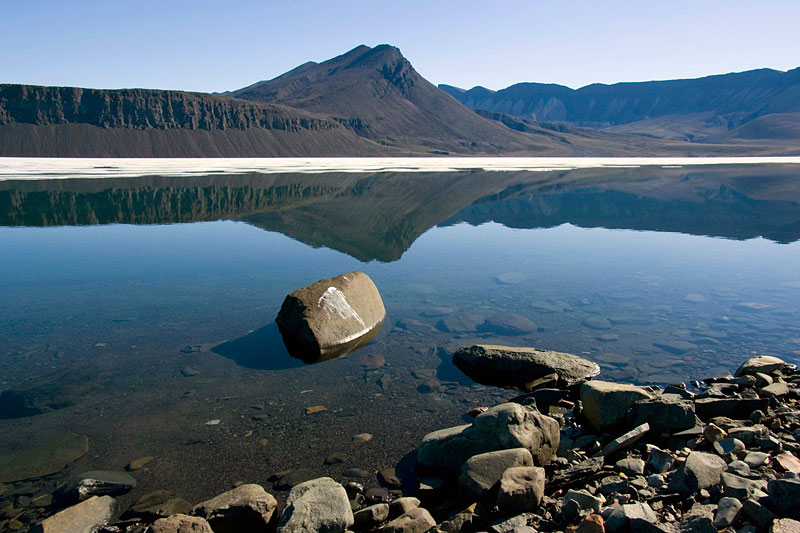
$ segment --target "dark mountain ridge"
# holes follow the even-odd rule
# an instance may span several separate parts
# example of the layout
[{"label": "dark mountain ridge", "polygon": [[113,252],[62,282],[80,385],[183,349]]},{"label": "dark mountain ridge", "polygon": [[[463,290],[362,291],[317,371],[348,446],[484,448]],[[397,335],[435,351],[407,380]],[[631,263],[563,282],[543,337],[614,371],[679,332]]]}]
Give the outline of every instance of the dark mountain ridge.
[{"label": "dark mountain ridge", "polygon": [[[492,91],[480,86],[465,90],[446,85],[439,86],[467,106],[477,109],[503,113],[541,122],[566,122],[586,127],[605,128],[639,123],[639,127],[628,127],[617,131],[665,136],[654,133],[655,120],[670,117],[673,123],[670,130],[689,140],[696,140],[694,133],[703,122],[710,131],[702,137],[710,140],[714,134],[721,134],[762,116],[775,113],[800,113],[800,67],[787,72],[763,69],[691,79],[589,85],[576,90],[555,84],[519,83],[498,91]],[[684,118],[682,125],[675,125],[675,116]]]}]

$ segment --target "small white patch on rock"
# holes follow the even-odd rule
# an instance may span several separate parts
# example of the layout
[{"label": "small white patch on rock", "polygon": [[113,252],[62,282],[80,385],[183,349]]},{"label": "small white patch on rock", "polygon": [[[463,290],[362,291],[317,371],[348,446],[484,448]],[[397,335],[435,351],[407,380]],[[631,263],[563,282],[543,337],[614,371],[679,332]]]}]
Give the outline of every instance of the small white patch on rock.
[{"label": "small white patch on rock", "polygon": [[330,319],[332,313],[336,313],[343,319],[353,318],[364,327],[366,325],[358,314],[350,305],[347,301],[343,292],[332,286],[325,291],[319,299],[317,305],[323,309]]}]

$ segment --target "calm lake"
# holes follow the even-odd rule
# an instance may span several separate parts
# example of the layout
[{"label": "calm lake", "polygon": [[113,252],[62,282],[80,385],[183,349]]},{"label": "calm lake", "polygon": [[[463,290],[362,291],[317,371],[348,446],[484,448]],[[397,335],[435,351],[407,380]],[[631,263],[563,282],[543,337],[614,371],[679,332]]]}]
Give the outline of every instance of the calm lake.
[{"label": "calm lake", "polygon": [[[30,473],[36,473],[38,446],[71,432],[88,437],[89,451],[58,473],[24,479],[0,471],[0,481],[20,494],[48,493],[68,475],[89,470],[122,470],[130,461],[147,455],[155,458],[134,474],[139,486],[119,500],[122,508],[147,492],[169,488],[195,504],[241,481],[259,483],[278,495],[272,475],[300,468],[376,486],[374,471],[400,462],[428,431],[461,423],[467,410],[514,396],[515,392],[475,385],[449,362],[456,348],[478,343],[537,347],[578,354],[599,363],[603,380],[664,384],[726,374],[753,354],[772,355],[800,364],[800,163],[738,164],[693,161],[548,163],[501,160],[494,171],[478,160],[455,164],[445,158],[437,170],[413,163],[340,162],[329,168],[318,162],[272,168],[261,159],[240,166],[146,160],[133,170],[113,159],[66,169],[52,162],[4,160],[0,166],[0,452],[5,457],[29,449]],[[274,319],[286,294],[313,281],[355,270],[366,271],[380,289],[388,315],[382,331],[369,346],[344,358],[308,366],[286,353]],[[365,432],[374,436],[366,443],[352,437]]]}]

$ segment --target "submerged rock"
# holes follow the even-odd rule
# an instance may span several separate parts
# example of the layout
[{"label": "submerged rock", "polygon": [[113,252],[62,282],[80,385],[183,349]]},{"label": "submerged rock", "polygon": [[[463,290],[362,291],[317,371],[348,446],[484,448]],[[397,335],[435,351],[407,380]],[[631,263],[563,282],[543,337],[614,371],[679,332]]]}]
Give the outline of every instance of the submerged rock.
[{"label": "submerged rock", "polygon": [[472,424],[453,427],[433,432],[425,436],[418,450],[418,461],[421,467],[454,475],[460,473],[462,464],[472,456],[487,452],[515,448],[525,448],[532,454],[535,464],[542,465],[549,463],[558,448],[560,437],[560,429],[557,420],[538,412],[535,407],[522,405],[515,403],[504,403],[491,408],[475,417]]},{"label": "submerged rock", "polygon": [[84,455],[88,452],[88,437],[69,432],[65,432],[56,435],[43,442],[36,444],[14,453],[4,454],[0,459],[0,482],[12,482],[54,474]]},{"label": "submerged rock", "polygon": [[123,494],[136,487],[137,482],[132,476],[124,472],[98,470],[85,472],[75,476],[58,490],[58,497],[71,502],[83,501],[92,496],[109,495],[113,496]]},{"label": "submerged rock", "polygon": [[376,335],[386,316],[385,308],[377,288],[369,276],[361,272],[351,272],[329,279],[324,279],[290,293],[285,299],[276,320],[290,354],[308,363],[324,361],[345,355],[363,346]]},{"label": "submerged rock", "polygon": [[528,383],[553,373],[557,374],[560,381],[567,385],[571,385],[582,380],[596,376],[599,372],[599,366],[590,361],[572,354],[526,347],[514,347],[490,345],[475,345],[457,350],[453,356],[453,363],[470,378],[480,384],[514,388],[522,388]]}]

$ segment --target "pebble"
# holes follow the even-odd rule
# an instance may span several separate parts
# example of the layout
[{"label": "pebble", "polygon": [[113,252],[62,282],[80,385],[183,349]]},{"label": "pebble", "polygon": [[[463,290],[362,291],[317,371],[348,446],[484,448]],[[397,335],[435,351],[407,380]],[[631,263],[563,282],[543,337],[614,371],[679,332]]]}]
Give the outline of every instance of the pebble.
[{"label": "pebble", "polygon": [[352,437],[353,442],[358,443],[365,443],[371,440],[372,440],[373,436],[372,434],[366,433],[359,433],[361,434],[357,434]]},{"label": "pebble", "polygon": [[314,406],[309,406],[305,408],[305,413],[308,415],[318,413],[325,411],[327,411],[327,408],[321,405],[318,405]]},{"label": "pebble", "polygon": [[141,469],[156,458],[153,456],[145,456],[132,461],[126,465],[125,469],[129,471],[135,471]]}]

